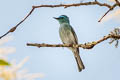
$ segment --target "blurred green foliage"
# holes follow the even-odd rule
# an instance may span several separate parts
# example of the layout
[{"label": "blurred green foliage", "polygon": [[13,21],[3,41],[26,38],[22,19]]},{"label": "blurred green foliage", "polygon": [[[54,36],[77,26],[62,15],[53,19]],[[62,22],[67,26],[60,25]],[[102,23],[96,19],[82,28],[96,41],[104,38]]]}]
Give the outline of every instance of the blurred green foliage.
[{"label": "blurred green foliage", "polygon": [[10,63],[2,59],[0,59],[0,66],[10,66]]}]

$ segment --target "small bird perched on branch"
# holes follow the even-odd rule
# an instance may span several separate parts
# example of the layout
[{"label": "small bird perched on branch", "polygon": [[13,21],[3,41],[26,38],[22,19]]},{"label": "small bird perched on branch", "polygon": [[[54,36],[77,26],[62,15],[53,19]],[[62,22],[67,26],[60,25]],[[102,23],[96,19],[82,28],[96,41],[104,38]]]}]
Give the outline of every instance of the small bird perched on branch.
[{"label": "small bird perched on branch", "polygon": [[[76,34],[74,30],[70,24],[69,19],[66,15],[62,15],[57,18],[55,16],[54,19],[58,20],[60,25],[59,31],[60,37],[64,45],[65,44],[78,44],[78,40]],[[79,52],[79,48],[75,48],[69,47],[70,51],[71,49],[74,54],[74,56],[76,60],[79,72],[83,70],[84,69],[85,69],[84,65],[80,57]]]}]

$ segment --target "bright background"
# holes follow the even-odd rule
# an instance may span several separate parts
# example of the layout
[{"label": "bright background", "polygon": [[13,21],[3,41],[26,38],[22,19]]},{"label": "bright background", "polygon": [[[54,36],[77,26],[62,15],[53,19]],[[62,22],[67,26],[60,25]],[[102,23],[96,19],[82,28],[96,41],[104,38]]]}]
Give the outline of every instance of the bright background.
[{"label": "bright background", "polygon": [[[14,39],[8,43],[7,43],[3,46],[12,46],[16,48],[16,54],[10,55],[9,58],[10,60],[15,59],[17,59],[18,63],[19,61],[27,56],[31,57],[30,58],[29,61],[23,66],[26,68],[31,72],[40,72],[46,75],[45,76],[45,77],[40,79],[43,80],[119,80],[120,78],[120,55],[119,53],[120,47],[116,48],[115,48],[114,44],[110,45],[108,44],[109,40],[103,42],[97,45],[92,49],[88,50],[80,48],[80,54],[86,68],[82,72],[78,72],[78,71],[74,57],[72,53],[69,49],[65,48],[42,48],[32,47],[26,46],[26,43],[30,42],[31,43],[44,43],[57,44],[62,43],[59,37],[59,24],[55,19],[54,21],[53,17],[57,17],[64,14],[68,16],[70,18],[70,22],[74,29],[78,37],[80,43],[95,41],[100,39],[104,36],[108,34],[112,30],[120,25],[120,23],[118,20],[112,19],[108,21],[104,21],[100,23],[97,22],[101,17],[108,9],[104,7],[94,6],[82,6],[78,7],[72,7],[65,9],[63,7],[59,8],[42,8],[36,9],[28,19],[20,25],[14,33],[10,34],[9,35],[9,36],[13,36]],[[81,1],[79,0],[72,0],[68,1],[54,0],[53,1],[49,0],[1,0],[0,5],[0,35],[2,35],[7,31],[14,26],[20,21],[21,21],[26,14],[30,11],[32,6],[34,5],[49,4],[58,4],[65,3],[63,4],[72,3],[76,3]]]}]

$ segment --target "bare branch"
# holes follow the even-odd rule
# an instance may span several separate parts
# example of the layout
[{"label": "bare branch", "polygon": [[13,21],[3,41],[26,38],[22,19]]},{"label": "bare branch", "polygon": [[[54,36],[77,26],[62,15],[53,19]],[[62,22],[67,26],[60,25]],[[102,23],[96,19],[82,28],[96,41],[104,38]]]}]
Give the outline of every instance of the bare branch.
[{"label": "bare branch", "polygon": [[28,15],[24,17],[23,20],[22,20],[17,24],[16,25],[16,26],[11,28],[9,31],[4,34],[5,35],[0,36],[0,39],[7,35],[8,34],[15,31],[17,27],[27,19],[31,14],[34,10],[36,8],[32,8],[31,11],[27,14]]},{"label": "bare branch", "polygon": [[82,3],[70,4],[65,4],[53,5],[43,5],[37,6],[33,6],[34,8],[47,7],[52,7],[50,8],[58,7],[62,7],[66,8],[71,7],[75,7],[84,5],[88,6],[86,5],[96,5],[103,6],[109,8],[111,8],[111,5],[105,3],[101,3],[97,1],[92,1],[94,2],[88,2]]},{"label": "bare branch", "polygon": [[120,7],[120,2],[117,0],[115,0],[116,4]]},{"label": "bare branch", "polygon": [[43,47],[72,47],[76,48],[80,47],[84,49],[91,49],[96,45],[110,38],[119,39],[120,39],[120,35],[116,35],[110,34],[106,36],[105,36],[101,39],[100,40],[87,43],[83,44],[46,44],[42,43],[44,44],[31,43],[27,43],[27,46],[31,46],[40,47],[38,48]]},{"label": "bare branch", "polygon": [[[36,6],[32,6],[32,8],[30,12],[17,24],[7,32],[1,36],[0,35],[0,39],[10,33],[15,31],[17,27],[21,24],[31,15],[34,10],[34,9],[44,7],[48,7],[52,8],[57,7],[65,7],[63,8],[73,7],[87,5],[85,6],[90,5],[96,5],[106,7],[110,9],[110,10],[106,12],[106,13],[102,18],[110,11],[114,9],[113,8],[117,6],[118,5],[116,2],[116,4],[112,6],[106,3],[101,3],[96,0],[92,2],[86,2],[82,3],[84,2],[73,4],[65,4],[51,5],[44,5]],[[102,19],[99,20],[99,21],[100,22]],[[116,0],[116,1],[117,1],[118,0]],[[12,30],[12,31],[11,32],[11,30]]]},{"label": "bare branch", "polygon": [[110,8],[100,19],[98,22],[102,22],[101,21],[111,10]]},{"label": "bare branch", "polygon": [[98,22],[102,22],[100,21],[111,11],[117,6],[117,4],[113,4],[115,5],[111,6],[111,8],[109,8],[109,10],[102,16]]}]

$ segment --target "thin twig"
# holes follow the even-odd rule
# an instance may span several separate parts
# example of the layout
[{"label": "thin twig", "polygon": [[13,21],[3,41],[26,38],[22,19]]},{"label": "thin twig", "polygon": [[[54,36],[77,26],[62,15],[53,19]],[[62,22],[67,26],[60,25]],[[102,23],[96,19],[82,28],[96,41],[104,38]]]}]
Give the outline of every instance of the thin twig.
[{"label": "thin twig", "polygon": [[0,37],[0,40],[2,38],[8,34],[15,31],[17,27],[27,19],[31,14],[34,10],[36,8],[32,8],[31,11],[26,15],[28,16],[24,16],[26,17],[22,19],[24,20],[22,20],[17,24],[15,25],[17,26],[12,27],[10,30]]},{"label": "thin twig", "polygon": [[98,22],[102,22],[101,21],[111,10],[110,8],[100,19]]},{"label": "thin twig", "polygon": [[111,6],[111,8],[109,8],[109,10],[102,16],[98,22],[102,22],[100,21],[111,11],[117,6],[117,4],[113,4],[115,5]]},{"label": "thin twig", "polygon": [[117,0],[115,0],[116,4],[120,7],[120,2]]}]

